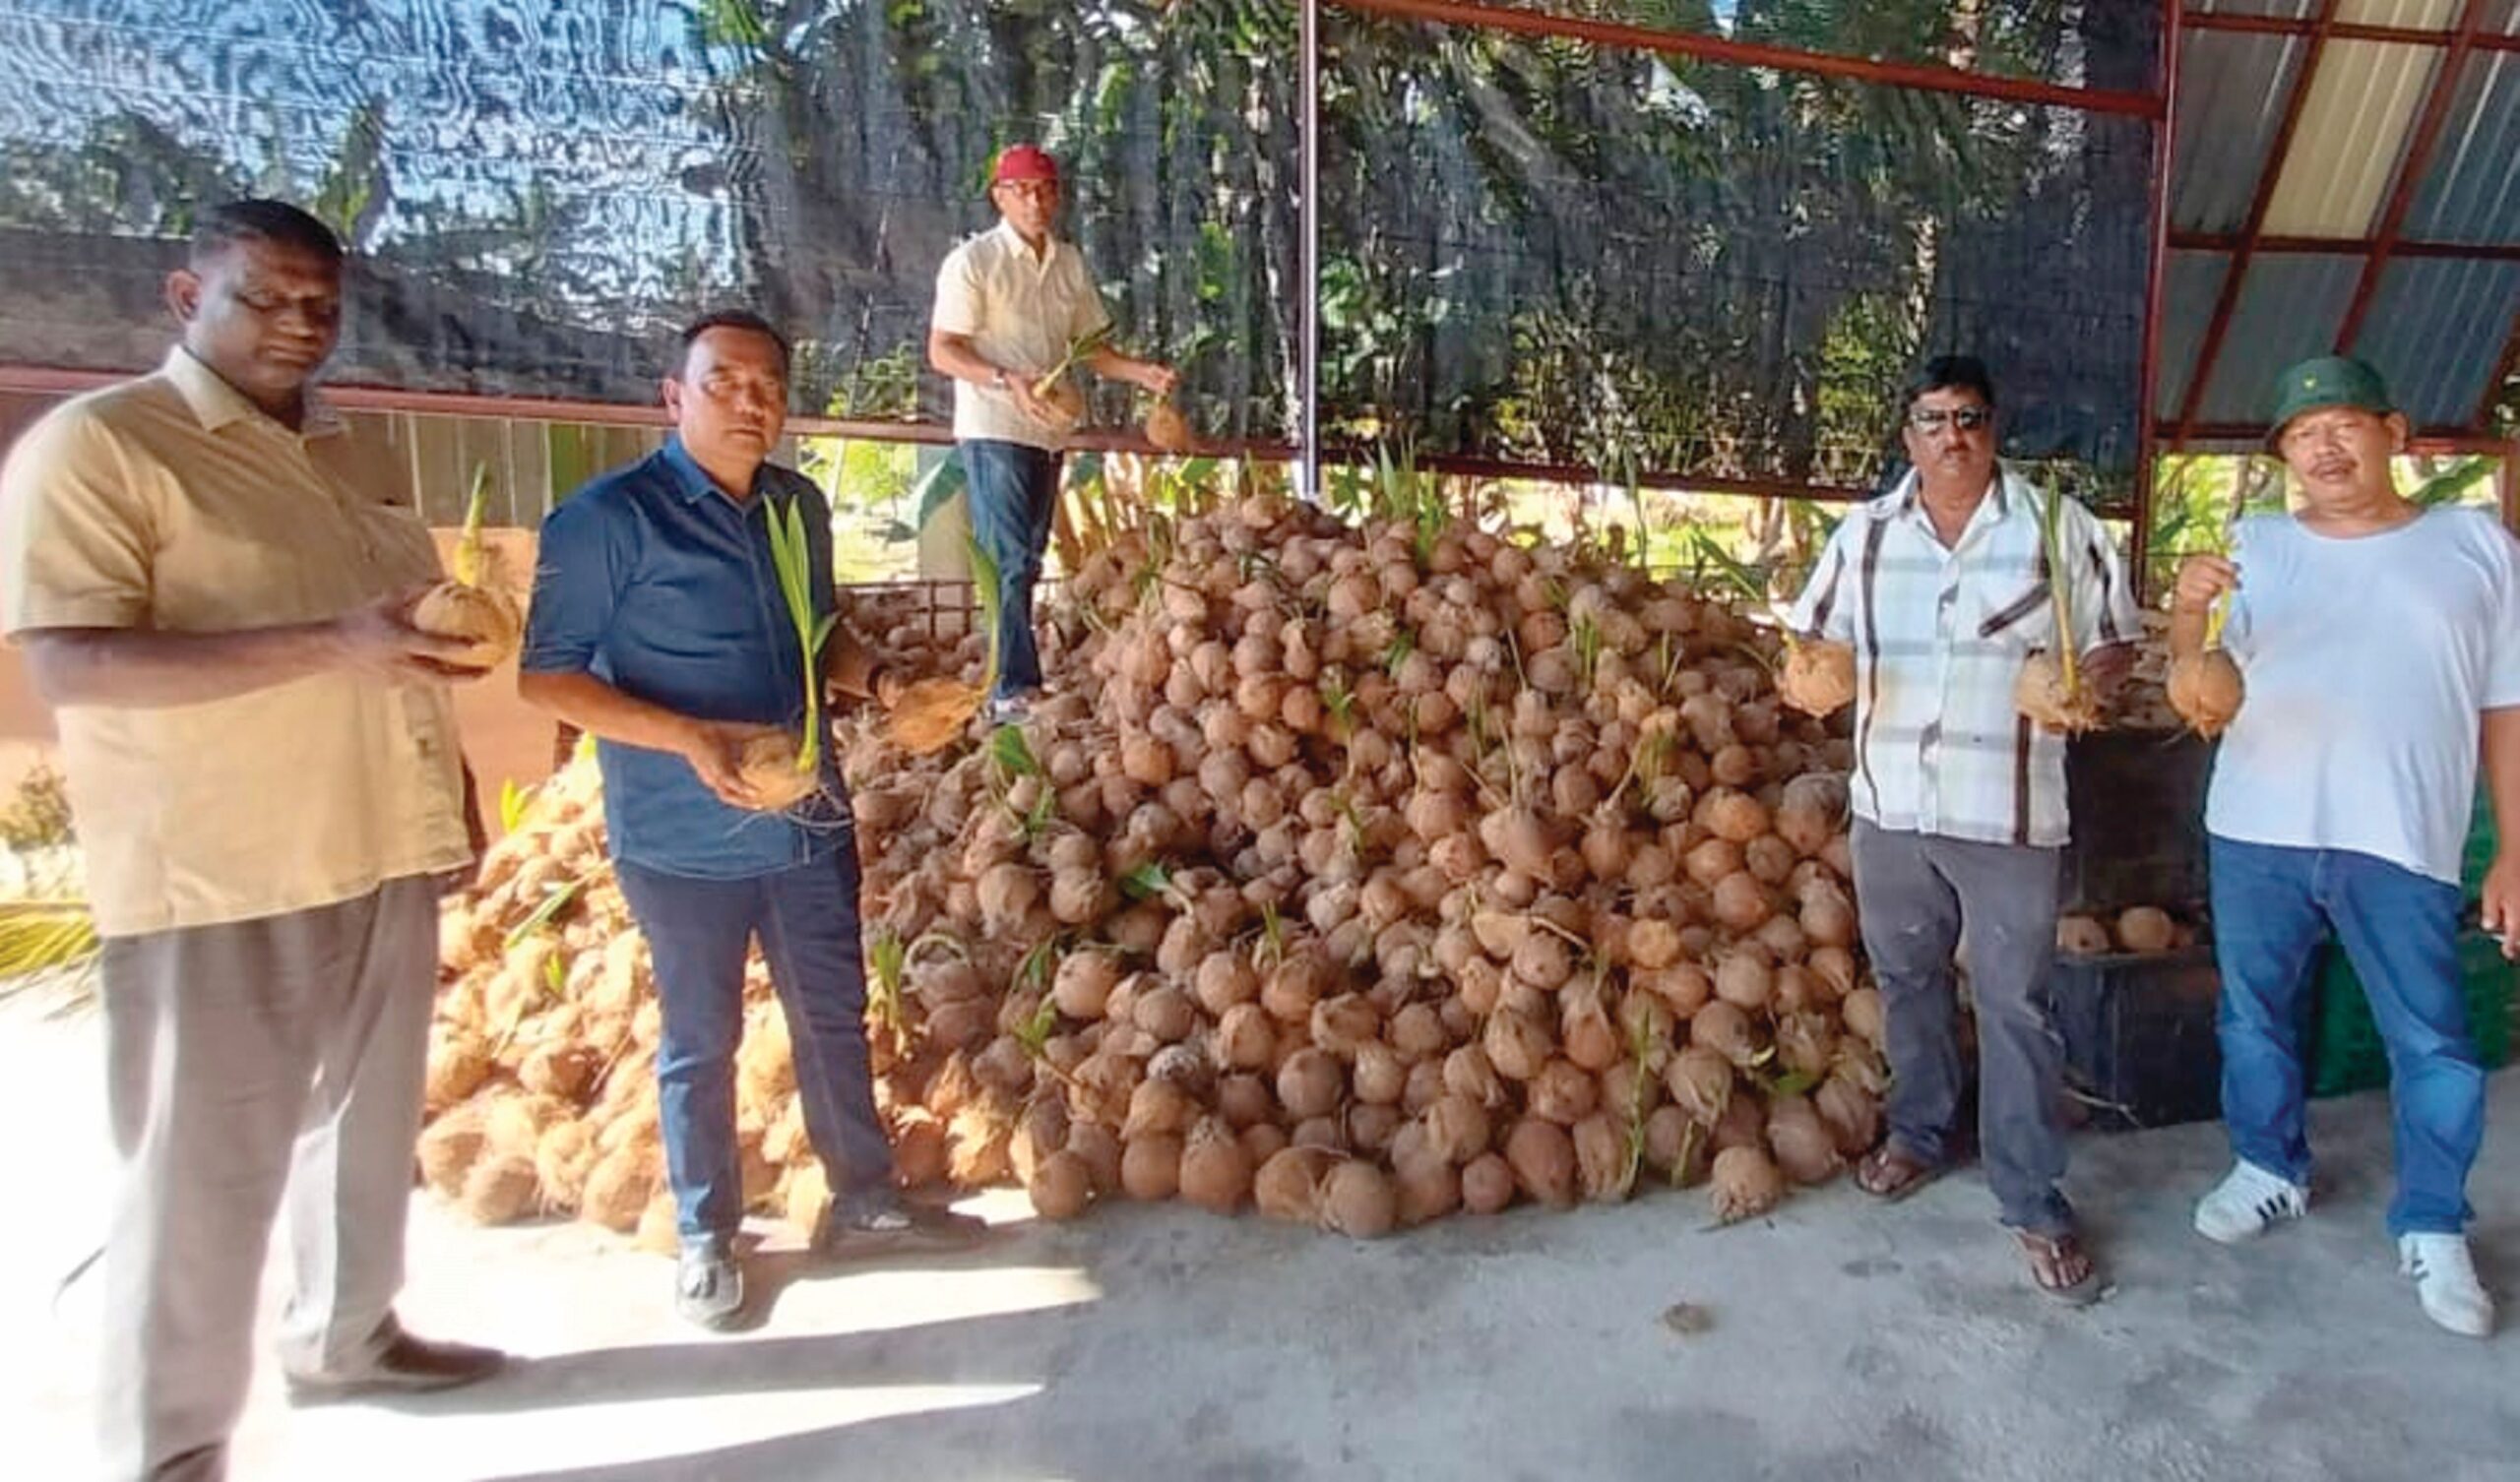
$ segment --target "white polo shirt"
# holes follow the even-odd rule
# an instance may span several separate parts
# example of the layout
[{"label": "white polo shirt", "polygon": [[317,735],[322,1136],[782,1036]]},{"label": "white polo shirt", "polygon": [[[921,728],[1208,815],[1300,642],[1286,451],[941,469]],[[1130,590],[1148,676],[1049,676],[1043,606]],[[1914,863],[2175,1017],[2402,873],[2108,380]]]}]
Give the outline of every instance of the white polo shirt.
[{"label": "white polo shirt", "polygon": [[[2058,643],[2040,515],[2048,497],[2010,470],[2003,468],[1953,547],[1943,547],[1920,502],[1913,470],[1892,492],[1858,508],[1839,525],[1789,618],[1796,630],[1851,644],[1857,656],[1856,764],[1850,782],[1854,812],[1881,828],[1992,843],[2054,847],[2068,840],[2063,739],[2017,713],[2012,690],[2026,658]],[[2101,523],[2070,498],[2059,514],[2077,653],[2136,638],[2141,626],[2119,561]]]},{"label": "white polo shirt", "polygon": [[[939,272],[932,323],[934,330],[968,336],[982,358],[1015,374],[1040,376],[1056,365],[1074,340],[1107,327],[1110,321],[1079,251],[1051,237],[1037,256],[1008,222],[966,240],[949,254]],[[1056,452],[1063,443],[1062,429],[1026,417],[1006,391],[958,379],[954,382],[956,438],[1006,441]]]}]

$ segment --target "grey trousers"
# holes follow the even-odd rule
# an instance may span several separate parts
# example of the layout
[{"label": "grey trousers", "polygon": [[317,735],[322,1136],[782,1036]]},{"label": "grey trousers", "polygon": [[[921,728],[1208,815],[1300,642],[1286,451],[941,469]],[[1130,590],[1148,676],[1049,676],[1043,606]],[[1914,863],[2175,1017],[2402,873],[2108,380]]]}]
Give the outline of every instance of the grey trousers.
[{"label": "grey trousers", "polygon": [[292,1373],[355,1374],[392,1335],[391,1304],[400,1286],[435,973],[437,885],[414,877],[337,904],[258,920],[107,939],[100,959],[112,1135],[123,1166],[102,1265],[106,1324],[100,1420],[111,1478],[205,1482],[224,1476],[226,1442],[247,1396],[258,1291],[273,1222],[286,1193],[294,1280],[281,1334],[282,1361]]},{"label": "grey trousers", "polygon": [[2063,1055],[2048,997],[2057,911],[2059,850],[1966,841],[1913,832],[1885,831],[1858,818],[1851,840],[1862,940],[1883,997],[1892,1084],[1886,1109],[1891,1137],[1909,1153],[1934,1163],[1948,1158],[1964,1081],[1957,1044],[1954,947],[1965,940],[1979,1044],[1979,1120],[1981,1152],[2004,1224],[2050,1236],[2073,1228],[2072,1210],[2057,1187],[2066,1167],[2065,1130],[2058,1114]]}]

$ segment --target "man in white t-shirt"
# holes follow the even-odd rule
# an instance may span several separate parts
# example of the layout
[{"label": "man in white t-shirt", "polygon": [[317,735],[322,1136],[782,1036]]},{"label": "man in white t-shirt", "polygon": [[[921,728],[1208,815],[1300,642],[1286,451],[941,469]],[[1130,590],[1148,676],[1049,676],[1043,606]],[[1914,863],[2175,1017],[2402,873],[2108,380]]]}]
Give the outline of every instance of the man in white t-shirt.
[{"label": "man in white t-shirt", "polygon": [[2245,676],[2245,702],[2222,743],[2208,796],[2212,907],[2222,984],[2223,1101],[2236,1166],[2194,1211],[2200,1233],[2233,1244],[2305,1212],[2309,1171],[2300,1016],[2313,950],[2333,930],[2364,986],[2391,1064],[2398,1190],[2386,1219],[2426,1314],[2450,1331],[2485,1336],[2494,1315],[2467,1252],[2465,1182],[2483,1137],[2485,1079],[2465,1021],[2455,944],[2462,904],[2460,862],[2482,749],[2502,845],[2484,886],[2484,922],[2512,952],[2520,914],[2520,544],[2483,510],[2419,507],[2398,493],[2390,466],[2410,433],[2377,373],[2362,362],[2330,356],[2292,367],[2279,382],[2274,443],[2301,489],[2296,513],[2240,521],[2232,558],[2192,557],[2181,569],[2174,604],[2194,614],[2231,595],[2224,642]]},{"label": "man in white t-shirt", "polygon": [[[1052,235],[1062,187],[1055,160],[1039,147],[1023,143],[1004,150],[993,167],[990,197],[1002,219],[996,227],[967,240],[948,255],[940,271],[927,349],[932,367],[955,380],[955,428],[976,540],[999,568],[1001,671],[989,705],[993,719],[1014,718],[1043,682],[1032,622],[1032,597],[1052,528],[1062,449],[1074,426],[1070,415],[1036,393],[1036,381],[1061,363],[1076,340],[1109,328],[1110,320],[1077,248]],[[1166,365],[1129,357],[1104,346],[1079,358],[1078,365],[1098,375],[1130,382],[1159,397],[1170,394],[1176,374]]]}]

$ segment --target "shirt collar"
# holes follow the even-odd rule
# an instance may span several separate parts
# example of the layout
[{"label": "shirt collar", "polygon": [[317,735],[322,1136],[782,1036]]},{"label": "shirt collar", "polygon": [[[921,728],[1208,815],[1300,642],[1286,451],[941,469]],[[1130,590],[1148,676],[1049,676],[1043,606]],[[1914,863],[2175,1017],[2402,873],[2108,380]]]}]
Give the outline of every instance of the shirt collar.
[{"label": "shirt collar", "polygon": [[281,423],[179,343],[170,349],[161,370],[206,431],[215,433],[235,422],[261,418],[289,435],[310,438],[336,436],[347,430],[341,416],[311,386],[306,391],[301,426],[293,430]]},{"label": "shirt collar", "polygon": [[[713,495],[724,497],[724,492],[688,452],[676,434],[669,434],[659,453],[673,481],[676,492],[688,503],[697,503]],[[755,472],[752,488],[753,499],[742,508],[748,510],[762,506],[762,496],[768,492],[773,464],[766,460]]]},{"label": "shirt collar", "polygon": [[1042,249],[1038,259],[1011,222],[1002,217],[995,231],[1008,249],[1029,265],[1038,262],[1038,267],[1044,271],[1054,262],[1061,245],[1055,235],[1045,237]]},{"label": "shirt collar", "polygon": [[[1969,525],[1972,529],[1981,523],[1982,518],[1996,522],[2009,518],[2013,511],[2014,499],[2010,488],[2016,477],[1999,459],[1995,465],[1987,497],[1973,513]],[[1921,507],[1922,481],[1920,473],[1911,466],[1894,490],[1898,514],[1923,520]]]}]

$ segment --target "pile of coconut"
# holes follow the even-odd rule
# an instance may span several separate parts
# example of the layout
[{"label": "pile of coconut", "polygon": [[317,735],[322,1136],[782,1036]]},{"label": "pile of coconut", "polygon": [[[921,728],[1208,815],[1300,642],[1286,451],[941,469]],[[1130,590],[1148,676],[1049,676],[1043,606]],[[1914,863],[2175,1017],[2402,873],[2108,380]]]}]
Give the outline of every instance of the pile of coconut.
[{"label": "pile of coconut", "polygon": [[[1023,1184],[1044,1217],[1074,1217],[1100,1199],[1182,1200],[1371,1236],[1456,1211],[1624,1199],[1645,1186],[1707,1184],[1720,1219],[1765,1211],[1794,1184],[1825,1181],[1877,1137],[1882,1009],[1859,964],[1845,829],[1846,741],[1777,699],[1775,638],[1686,584],[1649,579],[1609,545],[1534,546],[1462,521],[1393,520],[1354,528],[1306,508],[1259,497],[1205,517],[1151,522],[1088,560],[1049,609],[1052,693],[1020,726],[974,726],[945,752],[914,758],[858,723],[847,748],[865,875],[871,1034],[905,1183]],[[655,1008],[643,950],[602,871],[590,781],[575,772],[548,789],[449,915],[423,1174],[483,1219],[550,1209],[669,1233],[655,1131]],[[737,1097],[747,1192],[758,1206],[809,1219],[826,1188],[802,1136],[780,1016],[756,965]]]}]

